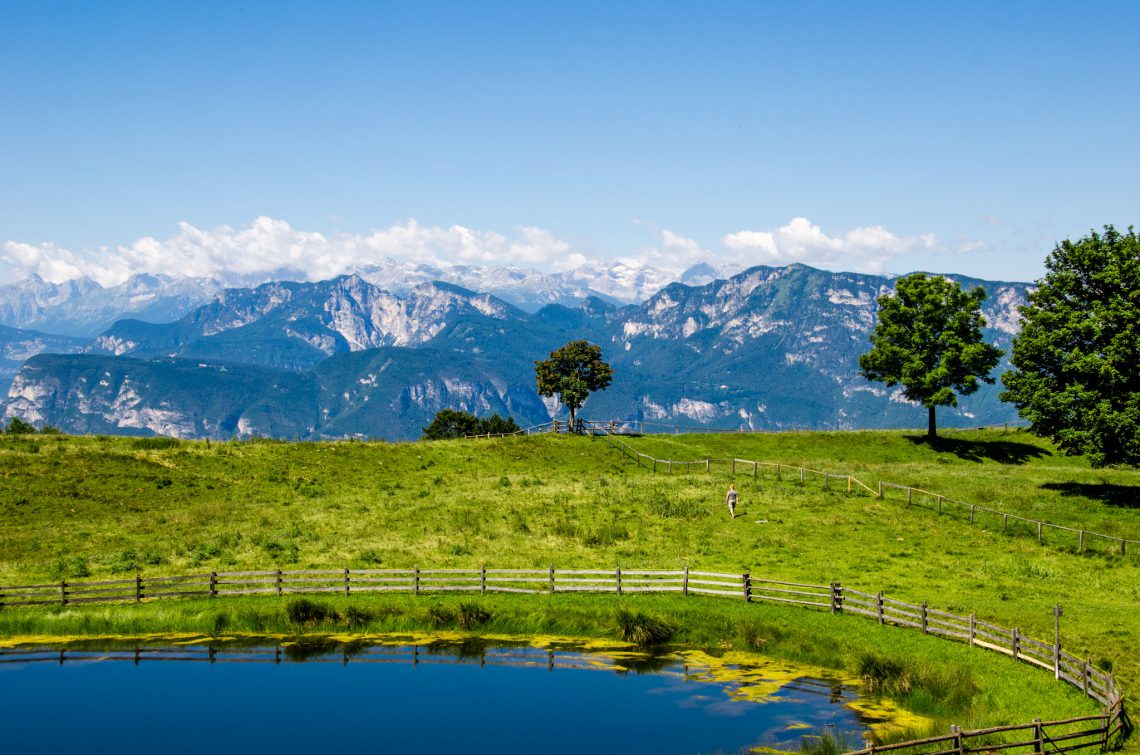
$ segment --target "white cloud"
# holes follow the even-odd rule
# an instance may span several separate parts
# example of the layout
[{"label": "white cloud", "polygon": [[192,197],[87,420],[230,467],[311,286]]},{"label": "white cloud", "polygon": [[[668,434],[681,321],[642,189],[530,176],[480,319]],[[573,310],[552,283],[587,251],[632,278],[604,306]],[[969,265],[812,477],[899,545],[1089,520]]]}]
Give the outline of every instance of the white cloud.
[{"label": "white cloud", "polygon": [[130,244],[78,252],[47,243],[35,245],[9,240],[0,247],[0,257],[18,278],[35,273],[52,283],[87,275],[105,286],[119,284],[135,273],[204,276],[216,273],[258,274],[286,270],[306,280],[327,279],[387,258],[442,264],[519,264],[554,270],[570,269],[586,262],[588,258],[544,228],[518,227],[512,236],[455,225],[448,227],[422,226],[413,219],[366,235],[340,233],[332,236],[295,229],[284,221],[259,216],[248,227],[236,229],[226,225],[204,230],[183,221],[177,234],[164,240],[144,236]]},{"label": "white cloud", "polygon": [[911,252],[936,250],[938,244],[934,234],[904,237],[897,236],[882,226],[857,227],[837,236],[829,236],[817,225],[805,218],[797,217],[784,226],[768,231],[744,230],[724,236],[721,243],[743,265],[758,264],[782,265],[798,262],[818,267],[876,273],[885,271],[888,260],[899,255]]},{"label": "white cloud", "polygon": [[796,262],[833,269],[881,273],[892,258],[908,252],[940,249],[932,234],[900,238],[881,226],[858,227],[832,237],[806,218],[793,218],[787,225],[771,230],[743,230],[723,236],[721,250],[709,250],[696,240],[667,229],[656,230],[657,244],[628,255],[605,261],[578,250],[545,228],[518,226],[509,235],[461,226],[422,226],[414,219],[366,234],[335,233],[330,235],[296,229],[284,221],[260,216],[246,227],[219,226],[208,230],[180,222],[177,234],[162,240],[146,236],[126,245],[76,251],[48,242],[36,245],[10,240],[0,246],[0,278],[20,278],[34,273],[54,283],[87,275],[105,286],[117,285],[138,272],[201,277],[221,273],[314,280],[331,278],[388,259],[445,266],[457,264],[522,266],[547,271],[567,271],[586,265],[624,264],[631,272],[647,267],[678,273],[699,262],[712,262],[720,271],[735,271],[754,264],[781,265]]},{"label": "white cloud", "polygon": [[696,240],[683,236],[668,229],[662,229],[656,232],[659,238],[659,246],[643,248],[639,254],[621,259],[626,263],[635,266],[646,265],[676,272],[680,272],[697,263],[712,259],[717,256],[712,252],[703,248]]}]

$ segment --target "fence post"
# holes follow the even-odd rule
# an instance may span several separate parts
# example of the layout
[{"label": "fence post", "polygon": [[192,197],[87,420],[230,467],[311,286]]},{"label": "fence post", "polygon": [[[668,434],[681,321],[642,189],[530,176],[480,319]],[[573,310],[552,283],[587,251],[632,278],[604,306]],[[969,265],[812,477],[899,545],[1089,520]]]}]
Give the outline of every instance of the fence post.
[{"label": "fence post", "polygon": [[837,582],[832,582],[830,585],[831,591],[830,600],[832,613],[838,613],[842,612],[842,591],[841,584]]},{"label": "fence post", "polygon": [[549,593],[553,594],[555,591],[555,580],[554,567],[552,563],[550,563],[548,571],[548,587]]},{"label": "fence post", "polygon": [[213,570],[210,575],[210,594],[211,598],[217,598],[217,573]]},{"label": "fence post", "polygon": [[883,591],[879,591],[876,600],[878,623],[881,625],[885,623],[884,612],[884,602],[883,597],[884,595]]},{"label": "fence post", "polygon": [[688,596],[689,574],[689,566],[685,565],[684,572],[682,590],[683,596]]},{"label": "fence post", "polygon": [[484,563],[480,569],[480,593],[485,595],[486,591],[486,567]]},{"label": "fence post", "polygon": [[657,470],[657,459],[653,456],[653,461],[652,470],[655,474]]},{"label": "fence post", "polygon": [[754,479],[758,477],[758,463],[755,461],[753,461],[753,475]]},{"label": "fence post", "polygon": [[829,474],[825,472],[823,475],[823,490],[829,490]]},{"label": "fence post", "polygon": [[937,514],[940,515],[942,514],[942,506],[943,498],[940,494],[937,497]]},{"label": "fence post", "polygon": [[957,725],[951,725],[950,729],[951,733],[954,737],[954,750],[959,753],[964,753],[963,744],[963,739],[960,727]]},{"label": "fence post", "polygon": [[135,585],[135,598],[136,602],[141,602],[142,590],[142,584],[141,575],[136,574]]},{"label": "fence post", "polygon": [[1040,718],[1033,719],[1034,729],[1034,752],[1039,753],[1043,752],[1044,739],[1043,734],[1043,726]]},{"label": "fence post", "polygon": [[928,634],[928,609],[927,602],[923,601],[921,605],[921,629],[924,634]]},{"label": "fence post", "polygon": [[751,602],[751,588],[750,573],[746,571],[742,576],[742,582],[744,601],[747,602]]},{"label": "fence post", "polygon": [[804,484],[804,473],[805,471],[803,467],[799,467],[799,482],[801,486]]},{"label": "fence post", "polygon": [[969,617],[969,644],[971,648],[975,645],[976,631],[976,614],[971,613]]},{"label": "fence post", "polygon": [[1018,628],[1014,628],[1012,631],[1012,656],[1015,660],[1019,660],[1020,646],[1020,633]]},{"label": "fence post", "polygon": [[736,474],[736,460],[734,457],[731,462],[731,470],[732,474]]},{"label": "fence post", "polygon": [[276,584],[276,592],[278,596],[282,596],[282,572],[278,567],[276,570],[275,586]]},{"label": "fence post", "polygon": [[620,596],[622,593],[621,574],[621,570],[619,565],[615,569],[615,574],[616,594]]},{"label": "fence post", "polygon": [[882,481],[878,481],[878,498],[881,499],[883,498],[883,485]]},{"label": "fence post", "polygon": [[344,578],[343,582],[344,588],[344,592],[346,596],[350,594],[350,570],[346,567],[344,570]]},{"label": "fence post", "polygon": [[975,520],[975,505],[971,505],[970,510],[970,523],[973,524]]},{"label": "fence post", "polygon": [[67,584],[66,579],[61,579],[60,586],[60,595],[61,605],[66,606],[67,604],[67,591],[66,593]]},{"label": "fence post", "polygon": [[706,459],[706,473],[707,473],[711,471],[711,459]]},{"label": "fence post", "polygon": [[913,489],[907,486],[907,498],[906,502],[907,506],[910,506],[912,502],[912,495]]},{"label": "fence post", "polygon": [[1082,690],[1086,697],[1088,696],[1090,683],[1091,669],[1091,659],[1090,659],[1083,663],[1081,668],[1082,676]]},{"label": "fence post", "polygon": [[778,463],[776,464],[777,480],[782,480],[781,469],[782,464]]},{"label": "fence post", "polygon": [[1003,532],[1006,531],[1008,522],[1008,514],[1003,514]]},{"label": "fence post", "polygon": [[1060,628],[1060,619],[1063,614],[1063,610],[1059,604],[1056,604],[1053,610],[1055,628],[1054,647],[1053,647],[1055,679],[1060,681],[1060,655],[1061,651]]},{"label": "fence post", "polygon": [[1084,530],[1080,530],[1079,537],[1079,542],[1078,553],[1083,553],[1084,543],[1084,537],[1085,533]]},{"label": "fence post", "polygon": [[413,595],[418,595],[419,589],[419,574],[420,570],[419,569],[418,564],[415,564],[413,570]]},{"label": "fence post", "polygon": [[1040,521],[1037,522],[1038,527],[1037,528],[1038,532],[1037,533],[1038,537],[1039,545],[1043,545],[1043,523]]}]

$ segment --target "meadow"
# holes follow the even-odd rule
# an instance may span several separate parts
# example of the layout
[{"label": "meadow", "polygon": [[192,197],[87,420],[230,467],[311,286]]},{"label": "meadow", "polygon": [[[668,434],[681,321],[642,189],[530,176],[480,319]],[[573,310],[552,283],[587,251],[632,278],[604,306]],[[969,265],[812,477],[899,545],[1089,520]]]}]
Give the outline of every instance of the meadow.
[{"label": "meadow", "polygon": [[[371,443],[202,442],[98,437],[6,436],[0,442],[0,583],[265,568],[434,566],[692,568],[752,573],[759,577],[844,585],[983,618],[1048,640],[1053,636],[1052,606],[1063,605],[1062,640],[1071,652],[1113,669],[1127,691],[1140,682],[1140,555],[1094,544],[1078,554],[1075,542],[1049,541],[980,520],[974,524],[889,497],[885,499],[763,473],[654,473],[621,456],[600,438],[548,436],[393,444]],[[873,487],[879,478],[1044,520],[1132,538],[1140,536],[1140,472],[1096,469],[1025,433],[993,431],[954,434],[932,446],[904,432],[748,434],[645,436],[628,440],[639,451],[678,460],[733,456],[852,474]],[[628,601],[678,623],[677,642],[769,650],[848,670],[875,647],[931,661],[955,645],[858,620],[772,606],[732,606],[718,601],[644,596]],[[287,631],[282,611],[271,597],[210,606],[194,601],[108,607],[0,611],[0,634]],[[976,650],[970,657],[987,690],[953,722],[1009,721],[1090,708],[1033,671]],[[488,631],[612,635],[613,596],[535,604],[535,598],[487,597],[493,616]],[[423,626],[428,614],[409,598],[363,601],[368,632]],[[1045,710],[1017,691],[1022,673],[1038,679]],[[723,493],[732,480],[742,494],[737,519],[729,520]]]}]

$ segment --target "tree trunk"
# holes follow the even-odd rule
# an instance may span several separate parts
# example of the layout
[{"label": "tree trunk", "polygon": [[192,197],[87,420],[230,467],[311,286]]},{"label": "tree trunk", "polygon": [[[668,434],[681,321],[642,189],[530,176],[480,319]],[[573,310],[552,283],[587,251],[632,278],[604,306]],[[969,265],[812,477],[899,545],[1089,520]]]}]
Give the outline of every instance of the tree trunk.
[{"label": "tree trunk", "polygon": [[573,407],[569,407],[570,413],[570,420],[569,429],[571,433],[576,432],[575,415],[575,410]]},{"label": "tree trunk", "polygon": [[936,429],[936,421],[935,412],[936,410],[934,406],[928,406],[928,427],[927,436],[928,440],[933,440],[937,438]]}]

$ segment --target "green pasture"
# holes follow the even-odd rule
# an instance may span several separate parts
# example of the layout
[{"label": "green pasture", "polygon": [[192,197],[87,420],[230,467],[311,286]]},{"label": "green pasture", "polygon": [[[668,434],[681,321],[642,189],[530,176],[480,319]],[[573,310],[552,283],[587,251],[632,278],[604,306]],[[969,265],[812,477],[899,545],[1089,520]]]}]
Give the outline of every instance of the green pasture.
[{"label": "green pasture", "polygon": [[[0,584],[263,568],[436,566],[691,568],[750,572],[757,577],[846,585],[989,620],[1051,641],[1053,605],[1063,605],[1062,641],[1070,652],[1112,668],[1127,690],[1140,684],[1140,555],[1089,540],[1086,552],[1077,554],[1075,539],[1047,534],[1043,547],[1027,527],[1003,532],[1000,521],[936,515],[928,505],[906,506],[896,491],[885,500],[789,475],[730,473],[724,467],[670,475],[641,468],[598,438],[552,436],[394,444],[375,443],[185,442],[151,439],[35,436],[0,438]],[[879,478],[1033,518],[1124,537],[1140,538],[1139,473],[1128,470],[1094,470],[1026,433],[956,433],[932,447],[900,432],[686,435],[631,438],[631,446],[658,457],[685,460],[732,456],[852,474],[874,488]],[[241,611],[279,610],[271,598],[205,608],[196,602],[0,612],[0,633],[122,631],[133,622],[156,631],[210,631],[211,611],[224,611],[239,625]],[[935,647],[955,646],[851,617],[836,618],[803,610],[743,605],[716,611],[747,611],[761,623],[773,615],[826,637],[824,626],[861,627],[854,633],[930,660]],[[553,631],[530,614],[569,604],[564,632],[600,633],[572,614],[612,611],[614,596],[557,601],[496,597],[502,630]],[[698,620],[716,600],[645,599],[651,610],[680,620],[679,641],[709,642],[729,626]],[[1046,675],[974,650],[981,663],[1038,680],[1051,702],[1057,689]],[[1051,715],[1052,710],[1022,710],[1011,695],[987,720]],[[731,480],[742,493],[737,519],[729,519],[723,495]],[[416,622],[410,607],[394,622]]]}]

